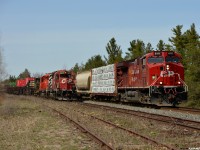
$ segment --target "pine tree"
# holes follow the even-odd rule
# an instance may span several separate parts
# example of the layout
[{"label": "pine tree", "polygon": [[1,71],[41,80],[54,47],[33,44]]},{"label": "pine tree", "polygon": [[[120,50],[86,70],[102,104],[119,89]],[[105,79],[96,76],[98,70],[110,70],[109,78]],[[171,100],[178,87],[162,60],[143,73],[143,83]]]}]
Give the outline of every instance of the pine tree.
[{"label": "pine tree", "polygon": [[195,28],[195,24],[192,24],[190,28],[186,32],[182,33],[182,30],[181,32],[183,26],[181,25],[176,26],[176,28],[172,29],[174,36],[174,37],[169,38],[169,41],[173,44],[175,51],[176,51],[182,55],[182,62],[184,66],[185,72],[185,80],[189,87],[189,101],[191,105],[195,105],[195,106],[199,105],[200,106],[200,67],[199,68],[200,60],[199,58],[200,54],[200,38]]},{"label": "pine tree", "polygon": [[192,24],[189,30],[188,30],[184,33],[186,40],[187,38],[187,43],[185,46],[187,54],[186,55],[187,65],[186,80],[189,85],[190,90],[190,94],[189,95],[191,100],[195,101],[195,105],[196,104],[198,103],[200,107],[200,104],[200,68],[199,66],[200,62],[200,58],[199,60],[200,52],[200,37],[195,28],[195,26],[196,25]]},{"label": "pine tree", "polygon": [[23,71],[23,72],[19,74],[18,79],[20,79],[30,77],[30,73],[27,68]]},{"label": "pine tree", "polygon": [[137,58],[143,55],[146,51],[144,42],[142,40],[136,39],[138,40],[134,40],[130,42],[130,47],[128,48],[128,52],[126,52],[126,54],[125,59],[128,60]]},{"label": "pine tree", "polygon": [[75,72],[73,73],[78,73],[80,70],[80,68],[77,62],[74,67],[71,69]]},{"label": "pine tree", "polygon": [[153,47],[152,47],[151,43],[147,43],[147,45],[145,49],[146,53],[148,53],[152,51],[153,51]]},{"label": "pine tree", "polygon": [[84,70],[88,70],[99,67],[106,65],[107,64],[103,61],[101,56],[100,55],[96,55],[94,56],[93,56],[89,59],[87,61],[84,66]]},{"label": "pine tree", "polygon": [[163,40],[159,40],[158,44],[157,45],[157,50],[163,51],[164,49],[165,51],[165,44]]},{"label": "pine tree", "polygon": [[172,31],[174,35],[174,37],[169,38],[169,40],[175,47],[176,52],[180,53],[184,59],[185,57],[186,52],[185,48],[186,44],[186,39],[184,35],[181,30],[182,30],[183,25],[177,25],[176,28],[173,28]]},{"label": "pine tree", "polygon": [[107,59],[104,55],[105,61],[106,59],[107,64],[111,64],[122,61],[123,60],[122,55],[122,51],[120,47],[120,46],[117,45],[116,42],[115,38],[112,38],[109,42],[106,47],[106,50],[108,54],[108,58]]}]

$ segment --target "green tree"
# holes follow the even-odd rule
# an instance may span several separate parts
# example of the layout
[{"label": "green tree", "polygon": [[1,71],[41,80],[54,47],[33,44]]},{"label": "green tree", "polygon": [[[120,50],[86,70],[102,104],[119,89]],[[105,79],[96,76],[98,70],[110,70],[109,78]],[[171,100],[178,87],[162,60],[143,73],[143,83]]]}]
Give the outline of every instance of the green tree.
[{"label": "green tree", "polygon": [[165,50],[170,51],[174,51],[174,50],[173,46],[169,44],[165,44]]},{"label": "green tree", "polygon": [[187,52],[185,57],[187,61],[186,60],[187,65],[186,78],[187,83],[189,84],[190,92],[189,96],[195,103],[200,105],[200,68],[199,66],[200,62],[199,55],[200,57],[200,37],[195,28],[195,24],[192,24],[190,28],[184,33],[187,43],[185,46],[186,52]]},{"label": "green tree", "polygon": [[111,64],[122,61],[123,60],[122,55],[122,51],[120,47],[120,46],[117,45],[116,42],[115,38],[112,38],[107,45],[106,48],[108,54],[108,58],[107,59],[104,55],[105,61],[106,59],[107,64]]},{"label": "green tree", "polygon": [[163,40],[159,40],[158,44],[157,45],[157,50],[163,51],[164,49],[165,51],[165,44]]},{"label": "green tree", "polygon": [[183,25],[177,25],[176,28],[173,28],[172,31],[174,35],[174,37],[169,38],[169,40],[175,48],[175,51],[181,54],[183,58],[184,57],[185,59],[185,53],[186,49],[185,51],[186,43],[186,38],[184,34],[182,34],[182,29]]},{"label": "green tree", "polygon": [[76,73],[78,73],[80,70],[80,68],[77,62],[74,67],[71,69]]},{"label": "green tree", "polygon": [[144,42],[138,39],[136,40],[134,40],[130,42],[130,47],[128,48],[128,52],[126,52],[126,54],[125,59],[127,60],[134,59],[143,55],[143,53],[144,55],[146,51]]},{"label": "green tree", "polygon": [[101,56],[100,55],[96,55],[94,56],[93,56],[87,60],[87,62],[85,64],[84,70],[88,70],[99,67],[106,65],[105,61],[103,61]]},{"label": "green tree", "polygon": [[14,82],[18,79],[14,76],[10,75],[8,80],[10,81],[8,82]]},{"label": "green tree", "polygon": [[28,69],[26,69],[21,73],[19,74],[18,79],[30,77],[30,71],[29,73]]},{"label": "green tree", "polygon": [[148,53],[152,51],[153,51],[153,47],[152,47],[151,43],[147,43],[147,45],[145,49],[146,53]]},{"label": "green tree", "polygon": [[186,31],[182,33],[182,31],[181,31],[183,26],[181,25],[176,26],[176,28],[172,29],[174,36],[174,37],[169,38],[169,41],[173,44],[175,51],[181,54],[183,59],[183,63],[185,70],[185,80],[189,87],[189,103],[196,106],[199,105],[200,107],[200,66],[199,68],[200,60],[199,58],[200,54],[200,38],[195,28],[195,24],[192,24],[190,28]]}]

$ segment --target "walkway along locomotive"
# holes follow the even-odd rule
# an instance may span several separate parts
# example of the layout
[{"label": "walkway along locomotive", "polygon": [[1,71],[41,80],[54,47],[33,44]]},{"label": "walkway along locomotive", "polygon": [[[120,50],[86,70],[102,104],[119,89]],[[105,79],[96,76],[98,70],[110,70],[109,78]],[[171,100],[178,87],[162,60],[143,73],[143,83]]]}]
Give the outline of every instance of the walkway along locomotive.
[{"label": "walkway along locomotive", "polygon": [[[104,99],[109,101],[112,100],[127,102],[134,102],[146,104],[167,105],[176,105],[183,101],[187,99],[188,88],[184,80],[184,70],[183,66],[181,62],[182,57],[178,53],[171,51],[152,51],[139,58],[133,60],[125,61],[93,69],[89,71],[79,73],[76,75],[71,71],[64,70],[60,70],[50,73],[48,73],[41,77],[37,83],[38,79],[35,79],[35,86],[35,94],[48,97],[52,97],[56,98],[60,97],[63,99],[82,99],[86,97],[93,99]],[[12,93],[11,91],[8,92]]]}]

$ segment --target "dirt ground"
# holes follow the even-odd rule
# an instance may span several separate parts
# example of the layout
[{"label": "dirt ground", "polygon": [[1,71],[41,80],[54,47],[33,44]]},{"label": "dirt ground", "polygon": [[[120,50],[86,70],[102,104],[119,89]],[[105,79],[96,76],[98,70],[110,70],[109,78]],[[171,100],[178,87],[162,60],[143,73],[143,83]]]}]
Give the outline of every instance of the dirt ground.
[{"label": "dirt ground", "polygon": [[112,122],[117,125],[121,126],[166,144],[177,148],[178,149],[182,149],[190,147],[199,147],[199,132],[187,130],[171,125],[160,124],[157,122],[147,120],[110,111],[106,111],[103,109],[90,108],[85,106],[80,103],[76,103],[63,101],[55,101],[48,99],[36,97],[19,96],[11,95],[6,95],[0,98],[0,150],[3,149],[9,150],[22,149],[53,150],[96,150],[101,149],[101,147],[79,130],[70,122],[64,120],[55,113],[43,105],[55,108],[81,124],[88,129],[103,139],[113,147],[119,150],[152,149],[167,149],[155,146],[150,143],[145,142],[142,139],[110,126],[89,117],[88,115],[92,115],[105,120]]},{"label": "dirt ground", "polygon": [[66,150],[78,150],[80,149],[85,150],[89,150],[100,149],[99,145],[98,145],[92,141],[77,129],[70,123],[63,120],[50,111],[46,111],[41,105],[33,101],[27,101],[26,98],[18,96],[6,95],[5,98],[1,97],[0,102],[0,149],[2,150],[6,149],[7,150],[23,149],[30,150],[28,149],[47,150],[57,150],[61,149]]}]

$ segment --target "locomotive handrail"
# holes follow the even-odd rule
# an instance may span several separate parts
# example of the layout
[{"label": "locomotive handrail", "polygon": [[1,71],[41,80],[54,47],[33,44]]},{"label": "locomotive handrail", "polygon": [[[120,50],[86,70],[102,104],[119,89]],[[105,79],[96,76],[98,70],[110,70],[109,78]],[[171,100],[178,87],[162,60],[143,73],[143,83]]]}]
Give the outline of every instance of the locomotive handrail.
[{"label": "locomotive handrail", "polygon": [[160,75],[149,87],[149,96],[151,96],[152,90],[153,85],[162,77]]},{"label": "locomotive handrail", "polygon": [[176,73],[174,73],[178,75],[180,81],[184,84],[185,88],[184,87],[186,93],[187,91],[188,93],[188,87],[186,83],[180,78],[180,74]]}]

